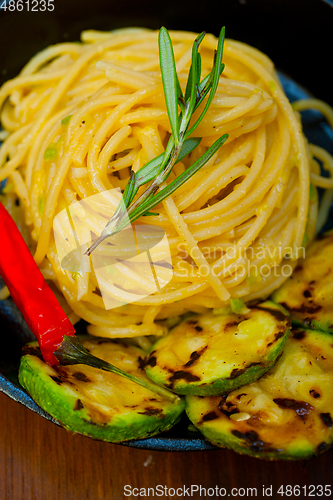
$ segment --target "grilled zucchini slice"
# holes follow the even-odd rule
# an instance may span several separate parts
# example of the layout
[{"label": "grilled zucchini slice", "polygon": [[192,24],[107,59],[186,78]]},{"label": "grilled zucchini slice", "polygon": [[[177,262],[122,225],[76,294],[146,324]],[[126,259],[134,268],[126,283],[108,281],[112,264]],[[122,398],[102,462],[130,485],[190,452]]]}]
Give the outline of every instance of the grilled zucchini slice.
[{"label": "grilled zucchini slice", "polygon": [[282,305],[289,310],[294,324],[297,324],[307,328],[319,329],[333,333],[333,232],[325,234],[311,244],[307,250],[305,258],[300,260],[292,276],[272,295],[272,300]]},{"label": "grilled zucchini slice", "polygon": [[[42,360],[37,342],[26,345],[21,361],[19,373],[19,381],[36,403],[68,429],[98,439],[111,442],[117,442],[148,437],[169,429],[177,422],[184,409],[184,402],[180,397],[176,403],[168,401],[135,383],[118,375],[84,365],[59,366],[51,367]],[[103,338],[83,336],[80,339],[84,347],[92,354],[103,359],[128,372],[142,378],[146,378],[143,366],[145,352],[137,347]]]},{"label": "grilled zucchini slice", "polygon": [[147,375],[157,383],[165,386],[179,394],[212,395],[221,394],[256,380],[269,370],[282,350],[286,338],[289,332],[289,315],[282,307],[271,302],[267,301],[259,305],[252,307],[242,314],[215,315],[211,313],[191,317],[177,326],[165,337],[158,340],[153,346],[146,364]]},{"label": "grilled zucchini slice", "polygon": [[292,331],[286,342],[283,353],[273,368],[259,380],[221,397],[210,397],[186,396],[186,410],[189,418],[208,440],[217,446],[230,448],[240,453],[266,459],[307,459],[328,449],[333,443],[333,338],[328,332],[301,329]]}]

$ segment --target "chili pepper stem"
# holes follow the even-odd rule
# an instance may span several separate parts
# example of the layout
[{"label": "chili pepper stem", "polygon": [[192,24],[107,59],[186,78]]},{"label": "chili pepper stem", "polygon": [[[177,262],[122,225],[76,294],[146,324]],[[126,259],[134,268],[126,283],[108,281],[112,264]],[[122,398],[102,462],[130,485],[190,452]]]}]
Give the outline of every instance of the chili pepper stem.
[{"label": "chili pepper stem", "polygon": [[62,342],[58,348],[53,354],[58,360],[61,365],[67,365],[84,364],[99,369],[113,373],[126,378],[136,383],[171,402],[176,403],[181,399],[178,396],[167,389],[147,380],[142,379],[126,372],[115,366],[89,353],[84,347],[78,338],[78,337],[65,336]]}]

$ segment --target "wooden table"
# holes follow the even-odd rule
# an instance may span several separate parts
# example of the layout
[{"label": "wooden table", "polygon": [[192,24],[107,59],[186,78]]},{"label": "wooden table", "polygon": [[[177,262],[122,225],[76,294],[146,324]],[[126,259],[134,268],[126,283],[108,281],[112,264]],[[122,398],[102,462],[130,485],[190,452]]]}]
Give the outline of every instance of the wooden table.
[{"label": "wooden table", "polygon": [[[305,496],[303,490],[312,491],[310,485],[333,485],[333,451],[306,462],[264,462],[223,450],[196,452],[166,452],[143,450],[100,442],[78,435],[74,435],[46,420],[0,393],[0,500],[118,500],[126,498],[195,498],[222,498],[223,494],[236,498],[331,498],[324,493],[321,497],[318,490],[311,496]],[[278,495],[277,491],[281,485],[298,485],[302,488],[299,496]],[[272,495],[263,494],[263,486],[272,486]],[[185,490],[191,486],[203,489],[197,491]],[[152,488],[158,487],[154,496]]]}]

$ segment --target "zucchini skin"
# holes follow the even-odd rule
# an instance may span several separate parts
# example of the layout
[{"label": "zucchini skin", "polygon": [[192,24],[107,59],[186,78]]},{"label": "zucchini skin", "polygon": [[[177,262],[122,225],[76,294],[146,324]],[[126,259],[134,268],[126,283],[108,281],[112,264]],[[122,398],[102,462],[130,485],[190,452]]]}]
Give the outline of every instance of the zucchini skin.
[{"label": "zucchini skin", "polygon": [[[178,403],[172,403],[128,380],[113,374],[82,365],[51,367],[42,360],[36,343],[30,343],[25,348],[25,352],[22,357],[19,373],[19,382],[39,406],[47,412],[68,430],[100,440],[117,443],[133,439],[147,438],[169,429],[179,420],[186,404],[181,398]],[[140,349],[129,345],[124,353],[127,358],[133,357],[131,365],[141,363],[145,353]],[[93,344],[100,341],[105,345],[106,339],[90,339],[86,335],[80,339],[84,346],[94,353]],[[119,343],[115,343],[116,349],[116,356],[119,362],[119,351],[122,347]],[[109,353],[103,359],[119,364]],[[145,374],[138,369],[141,377]],[[109,343],[109,351],[113,343]],[[102,357],[99,351],[98,356]]]},{"label": "zucchini skin", "polygon": [[164,385],[180,395],[217,395],[234,390],[263,376],[274,364],[277,358],[281,353],[289,333],[290,321],[288,312],[282,307],[269,301],[254,306],[244,314],[229,314],[225,316],[219,316],[211,313],[201,316],[194,316],[186,320],[172,330],[169,335],[158,340],[153,346],[146,363],[146,374],[160,385]]},{"label": "zucchini skin", "polygon": [[333,232],[331,231],[321,236],[310,245],[306,250],[305,258],[300,259],[291,277],[277,290],[272,295],[272,300],[282,305],[290,312],[293,324],[305,328],[311,328],[317,330],[321,330],[333,333]]},{"label": "zucchini skin", "polygon": [[292,460],[309,459],[329,449],[333,443],[333,338],[328,332],[300,329],[294,329],[287,340],[283,354],[272,369],[259,380],[223,396],[209,397],[186,396],[186,411],[189,418],[207,440],[217,446],[231,449],[239,453],[267,460]]}]

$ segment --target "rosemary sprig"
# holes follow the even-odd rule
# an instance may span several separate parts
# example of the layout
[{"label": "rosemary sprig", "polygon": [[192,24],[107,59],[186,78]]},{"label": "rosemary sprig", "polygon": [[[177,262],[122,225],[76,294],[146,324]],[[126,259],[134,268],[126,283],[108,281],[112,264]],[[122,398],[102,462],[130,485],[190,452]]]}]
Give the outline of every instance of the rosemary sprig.
[{"label": "rosemary sprig", "polygon": [[64,336],[64,338],[58,349],[53,353],[61,365],[70,365],[83,364],[119,375],[128,379],[140,385],[158,395],[174,403],[176,403],[180,398],[175,394],[162,386],[159,386],[152,381],[145,380],[128,373],[113,365],[93,355],[86,350],[78,338],[74,336]]},{"label": "rosemary sprig", "polygon": [[[191,65],[184,95],[180,85],[177,73],[171,38],[166,28],[162,27],[159,33],[159,48],[160,64],[165,100],[169,119],[172,132],[169,139],[165,152],[149,162],[136,172],[132,173],[124,191],[122,200],[100,236],[85,253],[89,256],[97,246],[105,239],[120,231],[143,215],[154,215],[149,211],[170,195],[199,170],[216,152],[224,143],[228,137],[227,133],[220,138],[207,150],[205,154],[166,187],[159,191],[161,184],[167,179],[176,163],[180,161],[197,147],[201,139],[190,137],[202,120],[208,109],[216,92],[220,76],[224,68],[222,61],[225,32],[224,26],[221,30],[211,72],[201,80],[201,57],[199,51],[199,47],[205,35],[204,31],[197,37],[193,44]],[[190,125],[191,118],[207,95],[208,96],[204,108],[194,124]],[[140,187],[149,184],[143,193],[134,200]]]}]

